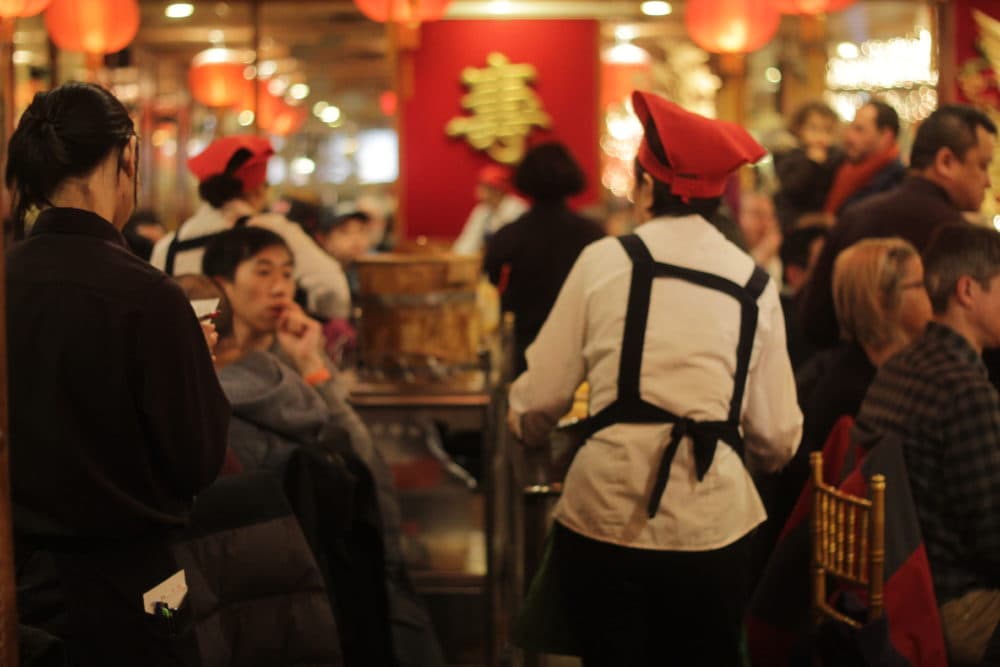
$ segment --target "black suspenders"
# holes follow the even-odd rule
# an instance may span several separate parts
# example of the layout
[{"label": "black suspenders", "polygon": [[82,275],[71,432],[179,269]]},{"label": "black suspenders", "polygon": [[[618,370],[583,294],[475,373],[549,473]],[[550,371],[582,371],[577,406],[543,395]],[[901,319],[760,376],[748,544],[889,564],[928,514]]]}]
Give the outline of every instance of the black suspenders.
[{"label": "black suspenders", "polygon": [[[657,513],[669,476],[670,466],[684,436],[690,436],[693,442],[697,479],[701,481],[712,463],[717,442],[722,439],[742,457],[744,446],[739,424],[741,410],[758,316],[757,300],[768,283],[769,275],[757,266],[748,282],[741,286],[717,275],[655,261],[639,236],[630,234],[619,239],[632,261],[632,273],[621,352],[617,400],[587,420],[583,431],[589,436],[609,426],[620,423],[643,424],[674,424],[660,463],[646,510],[650,519]],[[699,422],[676,414],[642,400],[640,393],[640,375],[644,342],[648,319],[653,281],[658,278],[675,278],[726,293],[741,304],[741,318],[734,377],[734,389],[727,421]]]},{"label": "black suspenders", "polygon": [[[175,232],[174,237],[168,247],[164,270],[167,275],[173,276],[176,257],[178,253],[194,249],[204,248],[213,240],[223,235],[226,231],[219,232],[182,241],[179,240],[179,235],[183,225]],[[250,219],[250,216],[242,216],[234,223],[234,228],[246,226]]]}]

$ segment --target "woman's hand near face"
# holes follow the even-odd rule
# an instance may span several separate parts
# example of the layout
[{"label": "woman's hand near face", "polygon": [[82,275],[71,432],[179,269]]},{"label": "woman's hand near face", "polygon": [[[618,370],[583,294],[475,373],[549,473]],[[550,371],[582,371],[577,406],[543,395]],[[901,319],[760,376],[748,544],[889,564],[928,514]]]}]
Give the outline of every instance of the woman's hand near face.
[{"label": "woman's hand near face", "polygon": [[279,319],[276,335],[279,344],[282,348],[292,359],[300,373],[304,376],[317,372],[326,368],[321,352],[322,336],[322,329],[320,323],[307,316],[297,304],[291,303]]}]

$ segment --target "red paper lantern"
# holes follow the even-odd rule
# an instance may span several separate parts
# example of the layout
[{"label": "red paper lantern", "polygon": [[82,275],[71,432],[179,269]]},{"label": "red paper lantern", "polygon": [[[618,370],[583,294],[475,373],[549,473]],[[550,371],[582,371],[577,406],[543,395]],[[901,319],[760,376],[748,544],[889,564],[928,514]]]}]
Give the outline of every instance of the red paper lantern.
[{"label": "red paper lantern", "polygon": [[189,86],[195,100],[209,107],[230,107],[238,104],[251,97],[253,84],[244,77],[246,65],[241,53],[232,49],[212,48],[195,55],[189,73]]},{"label": "red paper lantern", "polygon": [[45,14],[45,25],[52,39],[58,47],[64,50],[101,54],[114,53],[124,49],[134,38],[138,31],[140,14],[137,0],[53,0]]},{"label": "red paper lantern", "polygon": [[0,18],[20,18],[33,16],[44,10],[49,4],[51,0],[0,0]]},{"label": "red paper lantern", "polygon": [[380,22],[393,22],[408,23],[432,21],[440,19],[444,14],[451,0],[354,0],[359,10],[372,20]]},{"label": "red paper lantern", "polygon": [[856,0],[771,0],[774,5],[781,13],[790,14],[805,14],[809,15],[816,14],[828,13],[842,10],[854,3]]},{"label": "red paper lantern", "polygon": [[304,123],[307,115],[305,109],[300,107],[294,107],[288,104],[281,98],[261,90],[258,102],[258,108],[256,116],[256,123],[259,128],[274,135],[285,136],[298,132]]},{"label": "red paper lantern", "polygon": [[771,40],[777,31],[780,21],[780,13],[771,3],[761,0],[689,0],[685,10],[685,22],[689,35],[696,44],[707,51],[715,53],[748,53],[761,48]]}]

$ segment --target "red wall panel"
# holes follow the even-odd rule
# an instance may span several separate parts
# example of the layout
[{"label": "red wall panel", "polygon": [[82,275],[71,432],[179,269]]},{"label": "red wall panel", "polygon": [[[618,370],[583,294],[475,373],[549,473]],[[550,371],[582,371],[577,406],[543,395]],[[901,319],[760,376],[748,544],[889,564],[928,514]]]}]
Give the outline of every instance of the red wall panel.
[{"label": "red wall panel", "polygon": [[538,72],[533,87],[552,120],[550,129],[534,128],[528,140],[529,146],[551,139],[565,143],[580,163],[588,179],[588,190],[573,201],[577,205],[597,200],[599,191],[598,127],[597,110],[598,88],[598,25],[596,21],[443,21],[421,25],[418,48],[400,54],[401,206],[407,237],[455,238],[475,203],[474,191],[477,171],[492,160],[484,153],[474,150],[463,137],[449,138],[444,129],[450,119],[468,113],[459,102],[468,89],[461,81],[461,71],[467,67],[484,68],[487,55],[495,51],[506,55],[512,63],[533,65]]}]

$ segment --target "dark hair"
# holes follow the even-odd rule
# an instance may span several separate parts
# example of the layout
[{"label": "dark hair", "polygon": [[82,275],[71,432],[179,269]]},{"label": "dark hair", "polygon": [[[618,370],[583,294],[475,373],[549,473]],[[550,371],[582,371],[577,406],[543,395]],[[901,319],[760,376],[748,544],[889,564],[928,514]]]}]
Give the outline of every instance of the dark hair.
[{"label": "dark hair", "polygon": [[784,267],[793,266],[808,268],[811,246],[816,239],[825,239],[830,235],[825,227],[817,225],[805,226],[785,232],[779,251],[779,256]]},{"label": "dark hair", "polygon": [[220,234],[210,241],[205,250],[202,261],[202,272],[212,278],[221,278],[232,281],[239,265],[255,256],[266,248],[280,246],[295,258],[285,240],[279,235],[269,230],[259,227],[246,226],[233,229]]},{"label": "dark hair", "polygon": [[329,209],[325,209],[320,218],[318,232],[323,233],[328,233],[343,226],[349,222],[356,221],[362,224],[368,224],[371,220],[371,216],[367,213],[363,211],[355,211],[349,212],[339,215],[334,215]]},{"label": "dark hair", "polygon": [[234,175],[237,170],[253,157],[253,153],[247,148],[239,148],[231,157],[222,173],[212,175],[199,184],[198,191],[201,198],[206,201],[214,208],[219,209],[227,203],[240,198],[244,195],[244,183]]},{"label": "dark hair", "polygon": [[836,113],[826,104],[820,101],[809,101],[797,108],[792,117],[788,127],[792,133],[798,136],[802,128],[810,115],[820,115],[834,122],[838,120]]},{"label": "dark hair", "polygon": [[530,149],[517,167],[513,177],[514,185],[519,191],[537,201],[559,201],[584,190],[585,178],[579,165],[565,146],[557,141],[538,145]]},{"label": "dark hair", "polygon": [[894,137],[898,137],[900,129],[900,122],[898,114],[894,108],[881,100],[873,99],[867,102],[864,106],[869,106],[873,107],[876,113],[875,123],[877,130],[890,130]]},{"label": "dark hair", "polygon": [[959,159],[963,161],[968,150],[978,144],[976,129],[980,126],[995,136],[998,128],[985,113],[971,107],[962,105],[946,105],[940,107],[924,120],[917,130],[911,153],[910,164],[913,169],[924,169],[932,165],[940,149],[947,148]]},{"label": "dark hair", "polygon": [[1000,273],[1000,234],[993,229],[969,224],[952,224],[942,228],[935,234],[923,255],[926,288],[935,314],[941,314],[946,311],[959,279],[964,276],[970,277],[987,290],[990,280]]},{"label": "dark hair", "polygon": [[[652,177],[653,183],[653,201],[649,211],[654,217],[669,216],[678,217],[695,214],[700,215],[707,220],[711,220],[717,213],[722,201],[722,197],[708,198],[691,198],[687,203],[673,193],[669,185]],[[647,173],[636,158],[634,166],[636,183],[640,182]]]},{"label": "dark hair", "polygon": [[52,206],[50,199],[60,186],[69,178],[84,176],[93,170],[113,151],[118,151],[120,168],[122,153],[135,133],[133,122],[126,107],[108,91],[94,84],[71,82],[58,87],[51,91],[37,93],[21,118],[9,142],[5,182],[14,193],[13,218],[17,229],[23,228],[25,216],[30,208]]}]

